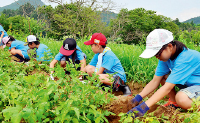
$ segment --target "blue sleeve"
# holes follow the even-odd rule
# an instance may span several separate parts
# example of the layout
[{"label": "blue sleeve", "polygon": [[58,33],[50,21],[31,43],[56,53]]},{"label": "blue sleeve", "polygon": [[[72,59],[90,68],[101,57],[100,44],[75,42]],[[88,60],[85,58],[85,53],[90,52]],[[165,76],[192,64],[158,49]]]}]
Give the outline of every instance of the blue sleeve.
[{"label": "blue sleeve", "polygon": [[11,48],[10,46],[11,49],[15,47],[16,48],[18,46],[17,41],[13,41],[11,44]]},{"label": "blue sleeve", "polygon": [[4,33],[3,37],[8,36],[6,31],[5,31],[1,25],[0,26],[0,37],[2,33],[3,30]]},{"label": "blue sleeve", "polygon": [[164,62],[159,60],[158,65],[156,69],[156,71],[155,75],[158,76],[162,76],[168,74],[170,71],[169,66],[168,68],[167,62]]},{"label": "blue sleeve", "polygon": [[55,57],[54,59],[59,61],[65,56],[59,52]]},{"label": "blue sleeve", "polygon": [[99,53],[97,55],[96,53],[89,64],[90,65],[94,66],[95,68],[98,61],[98,57]]},{"label": "blue sleeve", "polygon": [[81,50],[76,50],[76,59],[79,60],[83,60],[84,59],[83,54]]},{"label": "blue sleeve", "polygon": [[0,25],[0,31],[4,31],[3,27]]}]

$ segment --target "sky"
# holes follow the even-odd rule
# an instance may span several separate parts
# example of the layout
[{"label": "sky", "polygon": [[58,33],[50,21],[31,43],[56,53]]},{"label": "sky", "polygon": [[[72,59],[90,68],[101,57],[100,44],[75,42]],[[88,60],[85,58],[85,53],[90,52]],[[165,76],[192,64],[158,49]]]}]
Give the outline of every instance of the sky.
[{"label": "sky", "polygon": [[[112,0],[115,4],[117,9],[113,12],[118,13],[121,8],[127,8],[128,10],[132,10],[136,8],[143,8],[146,10],[152,10],[157,12],[157,14],[166,16],[174,20],[174,19],[178,18],[180,22],[182,22],[195,17],[200,16],[200,0]],[[1,2],[0,7],[11,4],[12,3],[18,0],[0,0],[5,2]],[[48,0],[41,0],[47,5],[51,5],[54,7],[58,5],[59,4],[53,3],[53,4],[48,2]],[[61,0],[65,2],[71,3],[70,2],[70,0]]]}]

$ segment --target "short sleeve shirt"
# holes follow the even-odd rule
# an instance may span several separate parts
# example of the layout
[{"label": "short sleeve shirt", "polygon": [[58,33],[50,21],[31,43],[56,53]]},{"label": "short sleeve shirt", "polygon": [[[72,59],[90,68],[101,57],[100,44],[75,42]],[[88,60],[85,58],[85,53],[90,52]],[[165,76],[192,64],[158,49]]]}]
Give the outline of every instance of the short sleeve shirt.
[{"label": "short sleeve shirt", "polygon": [[[84,59],[83,52],[81,50],[79,46],[76,46],[77,51],[76,49],[76,55],[75,60],[83,60]],[[66,56],[64,55],[59,52],[55,57],[54,59],[59,61],[64,57]],[[72,59],[72,55],[68,56],[67,57]]]},{"label": "short sleeve shirt", "polygon": [[196,85],[200,85],[200,53],[197,51],[189,49],[184,49],[177,57],[177,58],[173,60],[173,61],[169,59],[169,60],[165,62],[161,61],[159,61],[156,71],[155,75],[160,76],[162,76],[169,73],[171,70],[171,72],[166,81],[167,82],[175,84],[180,84],[188,86]]},{"label": "short sleeve shirt", "polygon": [[13,41],[11,44],[11,47],[9,49],[15,48],[16,49],[27,52],[27,50],[30,48],[28,46],[24,46],[25,43],[22,41],[15,40],[17,41]]},{"label": "short sleeve shirt", "polygon": [[36,60],[39,61],[50,61],[45,59],[44,60],[44,56],[46,52],[49,57],[51,55],[50,51],[46,45],[42,44],[41,43],[36,51],[37,55]]},{"label": "short sleeve shirt", "polygon": [[0,37],[2,33],[3,30],[4,33],[3,37],[8,36],[6,31],[5,31],[1,25],[0,26]]},{"label": "short sleeve shirt", "polygon": [[[120,61],[114,53],[110,50],[108,51],[104,54],[104,55],[102,59],[103,61],[102,60],[102,65],[101,67],[105,68],[104,72],[107,73],[112,74],[116,73],[116,75],[120,77],[125,83],[126,81],[126,77],[125,72],[122,66]],[[96,54],[95,54],[93,58],[89,64],[90,65],[94,66],[95,66],[95,68],[98,61],[98,57],[99,53],[98,53]]]},{"label": "short sleeve shirt", "polygon": [[17,41],[12,41],[11,46],[9,49],[16,48],[14,49],[21,50],[23,55],[26,59],[30,59],[29,58],[27,51],[29,48],[28,46],[24,46],[25,42],[16,40]]}]

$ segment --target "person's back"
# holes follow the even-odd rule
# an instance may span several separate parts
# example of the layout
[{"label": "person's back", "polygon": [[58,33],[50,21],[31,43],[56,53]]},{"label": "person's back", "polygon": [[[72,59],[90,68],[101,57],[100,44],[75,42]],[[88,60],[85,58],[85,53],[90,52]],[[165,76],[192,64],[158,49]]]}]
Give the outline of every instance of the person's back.
[{"label": "person's back", "polygon": [[14,48],[22,51],[27,52],[28,48],[28,46],[24,46],[25,42],[17,40],[13,41],[10,48],[8,49],[13,49],[11,48],[16,47]]},{"label": "person's back", "polygon": [[43,58],[45,57],[45,53],[49,58],[51,54],[50,52],[51,52],[49,48],[47,48],[49,47],[44,44],[39,44],[39,46],[36,50],[36,56],[37,54],[36,59],[38,61],[49,61],[50,59]]}]

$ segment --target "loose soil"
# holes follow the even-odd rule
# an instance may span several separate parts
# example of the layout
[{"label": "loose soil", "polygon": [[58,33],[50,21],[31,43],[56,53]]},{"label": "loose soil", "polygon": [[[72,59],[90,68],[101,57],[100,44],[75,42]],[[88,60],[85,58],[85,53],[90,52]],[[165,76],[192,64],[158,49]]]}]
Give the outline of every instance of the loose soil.
[{"label": "loose soil", "polygon": [[[162,122],[166,121],[170,121],[172,123],[177,122],[175,123],[179,123],[183,122],[184,119],[180,119],[180,117],[181,113],[185,113],[179,109],[176,110],[175,108],[171,107],[164,107],[161,105],[155,104],[154,106],[150,107],[150,109],[147,114],[147,117],[157,117],[157,119],[161,119],[158,121]],[[123,96],[119,94],[123,94],[121,92],[117,92],[113,94],[117,95],[116,96],[116,99],[111,102],[110,104],[105,107],[106,109],[107,110],[112,112],[116,114],[116,115],[113,115],[107,116],[107,121],[108,119],[109,123],[119,123],[120,117],[121,116],[118,116],[119,113],[124,112],[122,113],[127,113],[131,108],[127,106],[128,102],[135,96]],[[132,91],[133,95],[140,93],[145,85],[140,84],[136,83],[130,83],[128,84]],[[141,117],[140,120],[144,120],[146,119]],[[166,102],[169,99],[165,99]],[[149,95],[150,97],[153,93]]]}]

